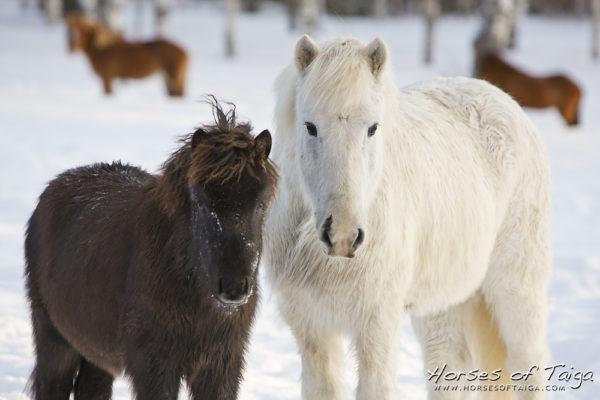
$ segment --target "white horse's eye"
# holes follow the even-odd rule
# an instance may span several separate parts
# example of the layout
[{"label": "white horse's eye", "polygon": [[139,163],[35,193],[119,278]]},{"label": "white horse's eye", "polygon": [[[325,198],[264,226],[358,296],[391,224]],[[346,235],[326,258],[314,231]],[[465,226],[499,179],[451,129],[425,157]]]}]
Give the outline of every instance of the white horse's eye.
[{"label": "white horse's eye", "polygon": [[305,125],[309,134],[309,135],[317,137],[317,129],[315,125],[311,122],[307,122],[309,121],[305,122]]},{"label": "white horse's eye", "polygon": [[368,130],[368,136],[370,137],[374,135],[378,127],[378,123],[375,123],[369,127]]}]

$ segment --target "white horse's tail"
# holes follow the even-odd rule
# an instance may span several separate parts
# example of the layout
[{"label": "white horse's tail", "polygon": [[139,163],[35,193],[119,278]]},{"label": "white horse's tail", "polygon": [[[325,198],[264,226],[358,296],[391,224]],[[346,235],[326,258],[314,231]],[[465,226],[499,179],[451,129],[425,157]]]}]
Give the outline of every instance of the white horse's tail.
[{"label": "white horse's tail", "polygon": [[[500,379],[491,383],[498,385],[511,385],[510,374],[506,367],[507,352],[504,340],[501,338],[498,327],[482,295],[477,295],[473,302],[470,318],[464,318],[468,324],[466,331],[470,337],[467,338],[467,342],[470,343],[471,351],[473,358],[473,365],[481,371],[487,371],[491,376],[493,371],[501,369]],[[515,393],[512,391],[492,391],[480,393],[480,398],[492,400],[509,399],[516,399]]]}]

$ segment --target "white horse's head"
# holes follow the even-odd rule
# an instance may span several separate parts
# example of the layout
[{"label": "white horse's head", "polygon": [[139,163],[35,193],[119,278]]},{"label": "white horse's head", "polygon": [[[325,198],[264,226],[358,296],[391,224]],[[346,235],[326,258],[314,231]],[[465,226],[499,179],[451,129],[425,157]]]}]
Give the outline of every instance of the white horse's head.
[{"label": "white horse's head", "polygon": [[303,190],[314,208],[317,233],[326,253],[333,256],[351,257],[363,242],[377,233],[366,231],[369,205],[373,200],[382,176],[383,132],[385,101],[384,83],[381,78],[386,65],[387,49],[383,41],[378,38],[366,46],[355,39],[339,39],[323,44],[320,49],[306,34],[296,44],[295,61],[299,74],[296,96],[296,129],[300,137],[300,172]]}]

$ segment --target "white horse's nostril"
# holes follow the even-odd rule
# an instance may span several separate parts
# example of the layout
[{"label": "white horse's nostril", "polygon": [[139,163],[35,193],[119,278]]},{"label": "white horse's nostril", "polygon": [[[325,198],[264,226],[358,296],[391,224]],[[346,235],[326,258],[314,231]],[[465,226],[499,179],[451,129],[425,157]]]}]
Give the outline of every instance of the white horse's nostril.
[{"label": "white horse's nostril", "polygon": [[358,232],[356,238],[353,244],[352,243],[352,247],[354,250],[358,249],[363,242],[364,240],[364,231],[360,228],[359,227]]},{"label": "white horse's nostril", "polygon": [[319,238],[327,247],[329,249],[333,248],[334,246],[331,240],[330,231],[331,231],[331,227],[333,220],[331,214],[325,221],[322,226]]}]

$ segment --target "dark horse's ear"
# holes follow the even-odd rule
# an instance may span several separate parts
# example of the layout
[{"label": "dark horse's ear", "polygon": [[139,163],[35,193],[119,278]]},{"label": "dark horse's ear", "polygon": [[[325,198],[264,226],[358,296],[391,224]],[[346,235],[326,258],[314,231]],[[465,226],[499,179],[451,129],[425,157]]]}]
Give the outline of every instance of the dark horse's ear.
[{"label": "dark horse's ear", "polygon": [[192,149],[194,148],[200,143],[208,136],[208,133],[203,130],[202,128],[198,128],[194,133],[192,138],[192,142],[191,143]]},{"label": "dark horse's ear", "polygon": [[256,137],[254,141],[255,145],[255,156],[259,159],[261,163],[266,161],[269,155],[271,148],[272,144],[272,140],[271,135],[269,131],[265,129],[258,135]]}]

